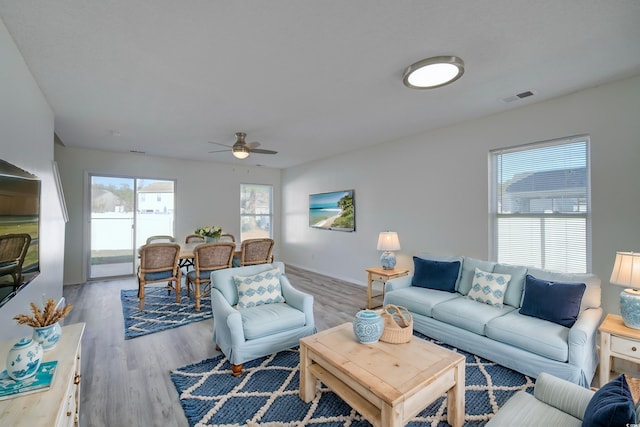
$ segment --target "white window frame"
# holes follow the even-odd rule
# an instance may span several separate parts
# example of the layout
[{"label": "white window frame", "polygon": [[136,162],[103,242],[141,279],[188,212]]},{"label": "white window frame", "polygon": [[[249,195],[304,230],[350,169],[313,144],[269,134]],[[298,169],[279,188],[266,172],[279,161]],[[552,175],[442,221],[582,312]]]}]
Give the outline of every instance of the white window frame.
[{"label": "white window frame", "polygon": [[[543,268],[570,273],[586,273],[592,271],[592,246],[591,219],[590,138],[587,134],[493,150],[489,154],[489,252],[493,261]],[[503,154],[534,150],[577,143],[585,143],[586,200],[580,199],[574,212],[568,213],[555,212],[548,210],[541,212],[502,212],[499,177],[500,173],[499,168],[499,160]],[[570,253],[578,254],[578,258],[584,265],[579,265],[564,258],[559,261],[558,256],[547,256],[544,242],[553,235],[538,233],[533,226],[529,231],[534,238],[526,241],[531,247],[531,252],[536,256],[524,256],[525,259],[519,259],[523,252],[514,251],[507,253],[503,247],[501,256],[500,240],[498,222],[502,219],[516,219],[515,223],[528,220],[539,221],[541,230],[545,230],[545,224],[555,223],[557,225],[564,222],[569,230],[575,218],[584,220],[584,247],[578,245],[576,250]],[[554,204],[554,197],[547,197],[546,201],[550,200]],[[542,172],[543,169],[534,169],[530,172]],[[569,242],[566,236],[562,242]],[[539,238],[539,245],[534,241]],[[544,202],[543,197],[537,201]],[[537,259],[532,262],[533,257]]]},{"label": "white window frame", "polygon": [[[269,218],[269,238],[273,238],[274,232],[274,225],[273,218],[274,220],[273,207],[273,200],[274,196],[273,185],[265,184],[243,183],[240,187],[240,237],[243,241],[242,236],[243,218],[246,217],[265,216]],[[242,213],[242,195],[244,191],[247,186],[261,187],[268,188],[269,192],[269,213]]]}]

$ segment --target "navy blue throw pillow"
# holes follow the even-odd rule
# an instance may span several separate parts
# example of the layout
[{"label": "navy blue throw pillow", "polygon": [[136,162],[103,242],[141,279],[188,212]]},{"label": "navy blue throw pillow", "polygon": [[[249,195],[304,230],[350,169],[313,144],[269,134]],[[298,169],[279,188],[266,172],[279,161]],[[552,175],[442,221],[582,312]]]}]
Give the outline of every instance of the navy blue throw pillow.
[{"label": "navy blue throw pillow", "polygon": [[636,414],[632,396],[627,382],[623,374],[601,387],[592,397],[587,406],[585,411],[582,425],[586,427],[607,427],[628,426],[636,423]]},{"label": "navy blue throw pillow", "polygon": [[580,309],[581,300],[586,288],[585,283],[566,283],[549,281],[536,278],[528,274],[526,277],[524,294],[522,306],[519,312],[524,315],[535,317],[553,322],[571,328],[577,319]]},{"label": "navy blue throw pillow", "polygon": [[455,261],[451,262],[427,260],[414,256],[414,274],[412,280],[412,286],[422,287],[450,292],[456,292],[455,287],[461,265],[460,261]]}]

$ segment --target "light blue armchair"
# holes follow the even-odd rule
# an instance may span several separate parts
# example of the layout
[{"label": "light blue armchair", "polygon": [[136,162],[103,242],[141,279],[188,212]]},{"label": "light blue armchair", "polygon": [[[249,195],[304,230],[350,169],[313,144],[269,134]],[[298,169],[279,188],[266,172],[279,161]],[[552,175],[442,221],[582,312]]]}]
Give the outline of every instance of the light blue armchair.
[{"label": "light blue armchair", "polygon": [[[276,262],[272,264],[264,264],[218,270],[211,273],[211,297],[214,320],[213,340],[232,365],[232,373],[236,376],[241,375],[244,362],[297,346],[300,338],[316,333],[313,311],[313,296],[307,294],[293,288],[284,273],[284,263]],[[234,276],[244,278],[275,269],[279,270],[277,275],[285,302],[275,302],[242,308],[238,308],[239,294]]]}]

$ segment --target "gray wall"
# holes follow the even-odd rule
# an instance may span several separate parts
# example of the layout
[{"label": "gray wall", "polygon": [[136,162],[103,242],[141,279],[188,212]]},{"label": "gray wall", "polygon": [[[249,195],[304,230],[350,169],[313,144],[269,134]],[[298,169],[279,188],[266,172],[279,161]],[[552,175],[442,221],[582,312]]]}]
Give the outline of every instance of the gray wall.
[{"label": "gray wall", "polygon": [[[76,284],[85,282],[87,275],[87,257],[89,245],[88,214],[89,210],[88,189],[88,173],[176,180],[176,201],[175,236],[181,240],[200,226],[209,225],[221,226],[224,230],[240,238],[240,185],[244,183],[272,184],[274,189],[274,238],[279,241],[280,219],[280,170],[257,167],[246,167],[215,163],[172,159],[136,154],[108,152],[55,145],[55,158],[58,163],[69,215],[66,233],[64,284]],[[274,249],[274,254],[279,257],[279,242]]]},{"label": "gray wall", "polygon": [[15,297],[0,309],[0,340],[32,334],[32,328],[24,326],[18,326],[12,318],[17,314],[30,312],[29,302],[42,304],[42,297],[58,299],[62,296],[64,233],[64,223],[53,176],[52,163],[53,157],[54,119],[53,113],[40,89],[29,71],[3,22],[0,19],[0,56],[1,60],[0,73],[0,158],[9,162],[38,176],[41,180],[41,212],[39,238],[41,274]]},{"label": "gray wall", "polygon": [[[487,259],[489,251],[488,188],[488,152],[493,149],[581,134],[591,135],[593,270],[603,281],[603,306],[607,312],[619,312],[618,296],[622,288],[608,284],[616,250],[640,250],[640,167],[640,76],[612,83],[551,100],[381,145],[282,171],[282,257],[293,265],[362,284],[366,283],[365,268],[378,265],[380,253],[375,249],[379,231],[389,230],[398,231],[402,249],[398,254],[398,266],[412,269],[412,255],[425,251],[441,254],[457,254]],[[308,194],[350,188],[356,191],[356,233],[349,233],[313,229],[308,226]]]}]

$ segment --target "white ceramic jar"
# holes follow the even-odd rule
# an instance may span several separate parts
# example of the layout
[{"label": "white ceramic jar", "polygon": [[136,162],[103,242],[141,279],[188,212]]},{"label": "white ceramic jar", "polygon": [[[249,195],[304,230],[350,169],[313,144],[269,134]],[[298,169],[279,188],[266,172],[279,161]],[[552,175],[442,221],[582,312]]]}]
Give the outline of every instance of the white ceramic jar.
[{"label": "white ceramic jar", "polygon": [[22,380],[30,377],[36,374],[41,363],[43,354],[42,346],[37,342],[28,337],[23,337],[11,348],[7,356],[7,361],[6,366],[8,375],[15,380]]}]

